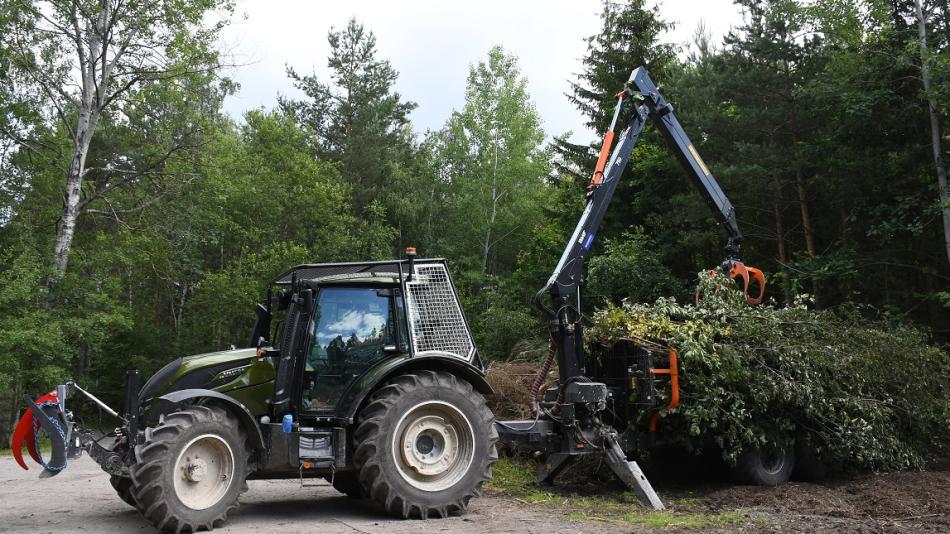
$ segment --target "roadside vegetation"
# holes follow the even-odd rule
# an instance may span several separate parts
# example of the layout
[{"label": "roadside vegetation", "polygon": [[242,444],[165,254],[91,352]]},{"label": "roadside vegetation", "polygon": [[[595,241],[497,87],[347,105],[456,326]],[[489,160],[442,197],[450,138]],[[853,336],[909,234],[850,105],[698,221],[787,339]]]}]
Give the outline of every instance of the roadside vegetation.
[{"label": "roadside vegetation", "polygon": [[594,487],[588,479],[546,488],[539,486],[535,478],[533,465],[525,459],[503,458],[493,467],[493,480],[486,484],[486,492],[490,495],[502,496],[527,505],[550,508],[568,520],[601,521],[607,523],[627,523],[651,529],[663,529],[675,527],[694,528],[734,527],[757,521],[739,509],[726,512],[700,512],[688,498],[665,499],[666,510],[654,511],[643,509],[633,493],[612,488]]}]

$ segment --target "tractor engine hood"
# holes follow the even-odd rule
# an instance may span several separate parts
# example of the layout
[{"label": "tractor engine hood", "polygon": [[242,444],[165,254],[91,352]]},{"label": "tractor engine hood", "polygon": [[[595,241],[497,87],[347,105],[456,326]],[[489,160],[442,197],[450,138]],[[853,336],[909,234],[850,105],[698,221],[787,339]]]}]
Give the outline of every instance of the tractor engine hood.
[{"label": "tractor engine hood", "polygon": [[[256,360],[256,348],[240,349],[214,352],[177,358],[160,369],[147,381],[140,391],[139,396],[140,401],[144,402],[151,398],[179,390],[196,388],[201,389],[216,389],[238,379]],[[266,376],[261,376],[254,383],[265,381]]]}]

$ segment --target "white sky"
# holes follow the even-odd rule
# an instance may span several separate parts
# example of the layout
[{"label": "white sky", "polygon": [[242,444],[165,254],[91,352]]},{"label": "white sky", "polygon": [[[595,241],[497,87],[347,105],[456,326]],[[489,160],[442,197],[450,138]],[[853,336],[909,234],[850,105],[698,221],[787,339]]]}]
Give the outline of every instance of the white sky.
[{"label": "white sky", "polygon": [[[528,78],[529,90],[549,136],[572,131],[574,141],[588,141],[596,137],[583,126],[583,118],[564,96],[586,50],[584,38],[599,30],[599,0],[500,0],[466,1],[433,0],[289,1],[239,0],[232,25],[224,32],[224,40],[239,66],[230,74],[241,86],[240,91],[225,102],[225,110],[237,119],[248,109],[275,107],[278,94],[293,96],[298,95],[284,72],[288,64],[304,75],[315,71],[321,79],[328,80],[326,61],[329,51],[326,36],[331,27],[342,28],[353,15],[376,35],[378,58],[388,59],[399,73],[396,89],[407,99],[419,104],[411,117],[417,133],[440,128],[454,109],[461,108],[469,65],[485,58],[489,49],[497,44],[519,57],[522,72]],[[719,43],[723,34],[742,20],[738,9],[730,0],[666,0],[659,3],[662,16],[677,25],[665,38],[666,42],[689,43],[700,21],[713,33],[713,42]]]}]

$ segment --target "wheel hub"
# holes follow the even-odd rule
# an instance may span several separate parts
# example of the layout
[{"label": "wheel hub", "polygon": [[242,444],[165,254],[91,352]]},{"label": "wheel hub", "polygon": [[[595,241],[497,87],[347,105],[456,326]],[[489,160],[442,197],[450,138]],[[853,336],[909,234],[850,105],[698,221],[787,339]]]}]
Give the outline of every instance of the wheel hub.
[{"label": "wheel hub", "polygon": [[204,460],[199,458],[189,459],[185,467],[185,475],[186,479],[192,482],[199,482],[203,480],[207,474],[207,466]]},{"label": "wheel hub", "polygon": [[783,469],[785,463],[785,459],[784,455],[774,452],[763,454],[761,458],[762,468],[771,475],[777,473]]},{"label": "wheel hub", "polygon": [[455,430],[450,423],[443,418],[436,415],[421,417],[409,425],[404,432],[403,445],[404,462],[412,469],[422,475],[433,476],[441,474],[450,468],[458,452],[458,437]]}]

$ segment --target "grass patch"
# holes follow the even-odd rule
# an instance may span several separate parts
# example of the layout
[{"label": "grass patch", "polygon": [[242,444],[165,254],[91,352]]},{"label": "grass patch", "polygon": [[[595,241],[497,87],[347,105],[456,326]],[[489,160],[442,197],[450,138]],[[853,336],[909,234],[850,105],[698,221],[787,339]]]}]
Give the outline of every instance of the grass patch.
[{"label": "grass patch", "polygon": [[627,491],[587,494],[572,492],[563,487],[546,488],[539,486],[535,480],[534,469],[530,463],[502,457],[494,466],[492,480],[485,485],[486,492],[492,495],[506,496],[531,505],[547,505],[555,508],[562,513],[567,520],[580,521],[624,522],[652,529],[661,529],[673,527],[694,528],[710,528],[744,524],[753,521],[747,514],[739,510],[715,513],[697,510],[699,502],[695,497],[671,498],[663,499],[669,509],[660,511],[651,511],[641,508],[635,494]]},{"label": "grass patch", "polygon": [[749,519],[747,515],[737,511],[714,514],[710,513],[681,513],[665,510],[642,514],[628,513],[623,516],[624,521],[641,525],[650,528],[657,529],[673,527],[705,528],[718,527],[746,523]]}]

